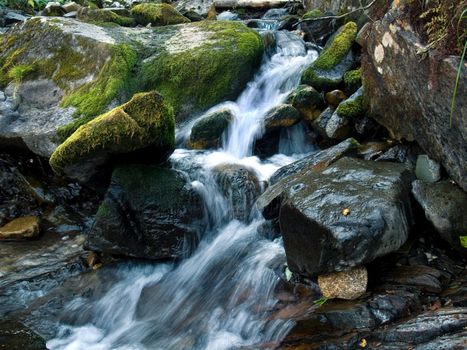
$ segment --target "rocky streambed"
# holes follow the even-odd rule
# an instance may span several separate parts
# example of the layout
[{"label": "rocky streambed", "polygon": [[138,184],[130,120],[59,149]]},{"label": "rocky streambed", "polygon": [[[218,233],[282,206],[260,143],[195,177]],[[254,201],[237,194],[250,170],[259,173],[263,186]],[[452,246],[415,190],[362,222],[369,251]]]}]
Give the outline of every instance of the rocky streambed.
[{"label": "rocky streambed", "polygon": [[364,10],[351,1],[274,4],[255,2],[235,4],[184,1],[177,3],[50,3],[33,17],[21,11],[2,10],[0,48],[0,349],[461,349],[467,347],[467,312],[465,155],[466,74],[461,66],[453,116],[450,107],[459,57],[433,55],[410,2],[368,2]]}]

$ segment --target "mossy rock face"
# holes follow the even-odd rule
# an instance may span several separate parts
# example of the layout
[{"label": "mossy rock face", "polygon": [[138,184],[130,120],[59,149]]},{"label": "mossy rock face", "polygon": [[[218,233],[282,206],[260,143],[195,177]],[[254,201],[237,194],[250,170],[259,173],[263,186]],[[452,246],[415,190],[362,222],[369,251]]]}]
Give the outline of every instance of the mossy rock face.
[{"label": "mossy rock face", "polygon": [[350,69],[354,61],[353,54],[351,49],[357,34],[357,25],[353,22],[349,22],[341,27],[338,31],[327,43],[317,60],[309,67],[304,72],[301,79],[302,83],[310,85],[320,91],[326,90],[327,91],[336,88],[342,83],[345,72]]},{"label": "mossy rock face", "polygon": [[47,92],[48,105],[32,106],[22,103],[20,113],[24,118],[13,120],[0,114],[0,140],[19,140],[24,142],[22,146],[44,157],[50,157],[58,143],[62,142],[80,126],[115,107],[128,101],[134,93],[145,91],[159,91],[174,108],[178,122],[182,122],[224,100],[235,99],[252,76],[262,57],[263,45],[259,35],[241,23],[205,21],[152,28],[129,28],[116,25],[104,26],[63,18],[52,18],[42,17],[32,19],[11,29],[8,34],[0,38],[0,85],[5,86],[11,83],[8,96],[11,112],[15,114],[13,91],[14,77],[10,73],[14,67],[23,66],[34,67],[21,80],[20,89],[32,82],[34,86],[51,86],[46,89],[27,89],[36,96],[38,91]]},{"label": "mossy rock face", "polygon": [[346,100],[340,103],[337,108],[336,112],[339,116],[347,118],[354,118],[363,117],[365,114],[365,109],[363,103],[363,89],[361,86],[355,93]]},{"label": "mossy rock face", "polygon": [[[158,50],[143,62],[141,76],[144,82],[144,86],[161,92],[173,106],[176,114],[177,121],[184,121],[190,115],[204,110],[223,100],[234,99],[242,90],[251,77],[255,69],[260,63],[263,52],[263,44],[259,34],[248,28],[244,24],[230,21],[202,21],[187,25],[177,26],[174,35],[167,41],[163,50]],[[167,27],[162,27],[155,30],[162,35],[167,32]]]},{"label": "mossy rock face", "polygon": [[187,23],[191,21],[182,15],[170,5],[163,3],[159,4],[149,3],[143,3],[136,6],[132,8],[131,13],[136,20],[138,24],[145,25],[151,24],[153,26],[160,26]]},{"label": "mossy rock face", "polygon": [[299,85],[287,98],[287,103],[291,104],[295,108],[299,111],[303,119],[310,121],[314,120],[321,113],[321,109],[324,105],[323,96],[311,86],[303,85]]},{"label": "mossy rock face", "polygon": [[349,71],[344,74],[344,80],[346,92],[349,94],[353,94],[355,92],[362,86],[361,73],[361,68],[360,68],[353,70]]},{"label": "mossy rock face", "polygon": [[194,149],[200,149],[217,148],[219,145],[221,137],[224,132],[227,128],[229,124],[234,118],[230,110],[226,109],[224,109],[211,113],[197,121],[192,127],[188,147]]},{"label": "mossy rock face", "polygon": [[97,167],[111,158],[125,157],[135,160],[147,156],[153,161],[164,161],[175,147],[175,121],[172,107],[164,99],[161,95],[156,92],[135,94],[129,102],[106,113],[81,126],[62,144],[55,150],[50,159],[50,165],[56,173],[66,173],[80,180],[85,181],[95,172]]},{"label": "mossy rock face", "polygon": [[292,126],[298,123],[301,119],[299,112],[292,105],[286,104],[282,104],[271,109],[266,115],[264,121],[266,134],[268,133]]},{"label": "mossy rock face", "polygon": [[106,9],[98,9],[82,8],[77,14],[77,18],[83,21],[101,23],[114,23],[122,26],[126,26],[130,27],[136,25],[136,21],[132,18],[120,15],[110,10]]}]

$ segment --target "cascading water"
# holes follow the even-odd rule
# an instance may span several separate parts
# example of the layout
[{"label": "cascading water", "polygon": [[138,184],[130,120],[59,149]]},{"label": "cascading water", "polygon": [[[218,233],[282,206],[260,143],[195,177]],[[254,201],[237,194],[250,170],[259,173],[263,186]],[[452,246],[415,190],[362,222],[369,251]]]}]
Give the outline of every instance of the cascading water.
[{"label": "cascading water", "polygon": [[[165,264],[126,264],[117,270],[118,281],[96,301],[80,297],[69,303],[64,311],[67,315],[56,338],[48,342],[49,349],[178,349],[227,349],[259,346],[266,343],[279,341],[291,327],[291,321],[269,317],[277,302],[273,296],[278,280],[277,272],[285,262],[284,252],[280,238],[272,241],[260,234],[264,221],[257,212],[247,223],[230,219],[231,206],[219,189],[211,170],[219,164],[232,163],[242,165],[254,170],[260,180],[266,180],[275,170],[297,158],[280,155],[262,161],[251,155],[254,141],[262,134],[264,116],[269,109],[282,102],[290,91],[298,85],[301,73],[316,57],[316,52],[306,50],[303,42],[289,33],[276,32],[278,45],[275,54],[265,59],[259,72],[236,102],[223,103],[211,109],[230,108],[236,117],[224,140],[223,148],[216,151],[191,151],[178,148],[171,157],[172,167],[186,172],[192,184],[204,198],[207,217],[207,230],[195,252],[177,266]],[[281,139],[280,149],[290,154],[304,151],[303,145],[300,141],[301,130],[298,126],[290,131],[296,143]],[[280,40],[282,35],[288,35],[291,40]]]}]

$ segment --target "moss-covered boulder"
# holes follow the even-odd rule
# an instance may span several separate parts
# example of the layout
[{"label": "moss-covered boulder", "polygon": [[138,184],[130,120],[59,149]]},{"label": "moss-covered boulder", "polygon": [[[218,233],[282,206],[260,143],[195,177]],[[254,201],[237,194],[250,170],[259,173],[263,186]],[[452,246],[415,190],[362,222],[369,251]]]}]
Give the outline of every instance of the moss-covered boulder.
[{"label": "moss-covered boulder", "polygon": [[292,105],[286,104],[281,104],[268,111],[265,117],[264,122],[265,132],[268,133],[292,126],[298,123],[301,119],[300,114]]},{"label": "moss-covered boulder", "polygon": [[347,118],[354,118],[363,117],[365,114],[365,110],[363,102],[363,88],[360,87],[357,91],[344,101],[340,103],[336,110],[336,112],[339,116]]},{"label": "moss-covered boulder", "polygon": [[348,94],[352,94],[358,90],[362,85],[361,74],[361,68],[357,68],[359,69],[352,70],[345,73],[344,76],[345,89]]},{"label": "moss-covered boulder", "polygon": [[294,108],[298,110],[303,119],[310,121],[314,120],[321,113],[321,109],[324,105],[323,96],[317,91],[313,87],[305,85],[299,85],[287,98],[287,103],[291,104]]},{"label": "moss-covered boulder", "polygon": [[[177,121],[182,122],[224,100],[235,99],[252,76],[262,57],[263,45],[259,35],[241,23],[214,21],[206,21],[153,28],[131,28],[108,24],[104,26],[63,18],[40,17],[32,19],[11,29],[5,36],[0,37],[0,89],[5,88],[5,99],[0,100],[0,142],[26,148],[45,157],[50,157],[56,147],[80,126],[130,99],[134,93],[157,90],[173,105]],[[19,71],[18,66],[32,68]],[[10,74],[12,70],[19,74]]]},{"label": "moss-covered boulder", "polygon": [[187,23],[191,21],[176,10],[171,5],[163,3],[159,4],[149,3],[142,3],[132,8],[131,13],[136,20],[138,24],[145,25],[151,24],[153,26],[160,26],[176,24]]},{"label": "moss-covered boulder", "polygon": [[351,49],[357,34],[357,25],[353,22],[349,22],[338,30],[336,34],[329,40],[317,60],[313,62],[311,66],[306,69],[303,74],[301,79],[302,83],[310,85],[320,91],[324,90],[328,91],[336,88],[342,83],[345,72],[350,69],[354,61],[353,54]]},{"label": "moss-covered boulder", "polygon": [[88,7],[82,7],[78,12],[76,17],[80,20],[90,22],[97,22],[99,24],[106,23],[114,23],[123,26],[133,26],[136,24],[135,19],[125,16],[120,15],[114,12],[110,9],[92,9]]},{"label": "moss-covered boulder", "polygon": [[175,123],[173,109],[161,95],[156,92],[135,94],[130,101],[96,118],[80,127],[62,144],[55,150],[50,159],[50,165],[56,173],[66,173],[72,177],[85,181],[96,171],[96,167],[101,165],[111,158],[127,158],[133,161],[164,161],[175,147]]},{"label": "moss-covered boulder", "polygon": [[193,125],[188,143],[188,147],[194,149],[201,149],[216,148],[219,146],[222,135],[234,117],[229,109],[223,109],[209,114],[201,118]]}]

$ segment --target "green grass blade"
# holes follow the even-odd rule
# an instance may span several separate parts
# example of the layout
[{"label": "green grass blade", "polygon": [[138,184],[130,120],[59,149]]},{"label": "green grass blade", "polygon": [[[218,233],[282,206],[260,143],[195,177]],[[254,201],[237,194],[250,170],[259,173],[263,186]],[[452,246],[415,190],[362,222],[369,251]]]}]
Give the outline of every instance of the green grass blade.
[{"label": "green grass blade", "polygon": [[467,41],[466,39],[464,46],[463,52],[461,56],[460,61],[458,68],[457,73],[455,84],[453,94],[451,98],[450,119],[450,127],[452,127],[452,121],[454,110],[455,101],[457,93],[457,90],[461,72],[462,71],[462,67],[464,64],[464,60],[467,49]]}]

